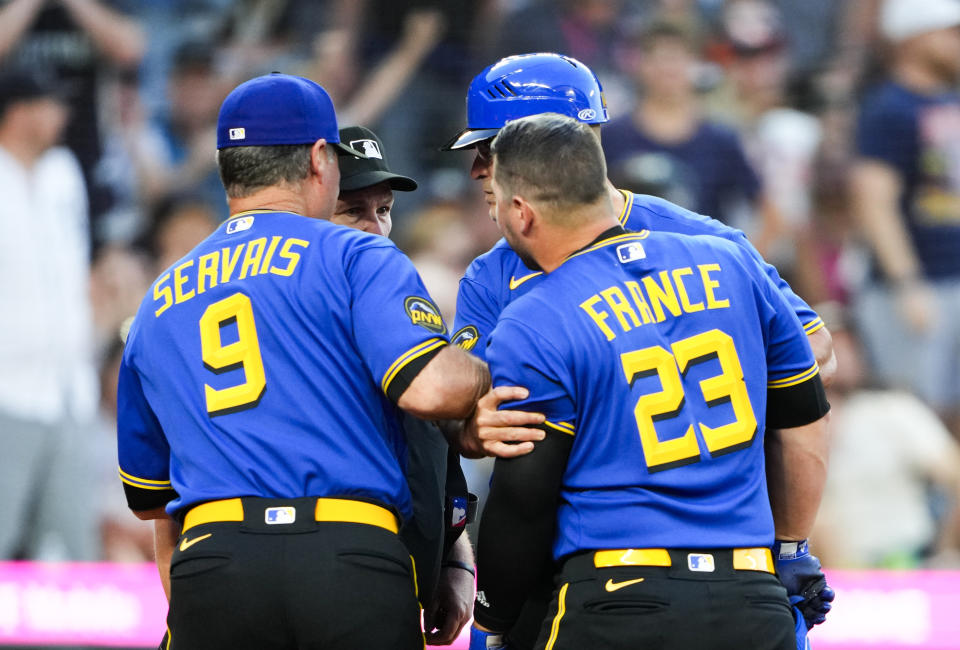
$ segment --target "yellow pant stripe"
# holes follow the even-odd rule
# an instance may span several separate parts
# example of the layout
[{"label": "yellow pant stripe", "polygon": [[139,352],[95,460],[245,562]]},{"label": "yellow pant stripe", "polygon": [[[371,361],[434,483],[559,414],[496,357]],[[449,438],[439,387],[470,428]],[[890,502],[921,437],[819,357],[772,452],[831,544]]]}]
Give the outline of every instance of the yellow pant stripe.
[{"label": "yellow pant stripe", "polygon": [[544,650],[553,650],[558,635],[559,625],[561,620],[565,613],[565,597],[570,583],[565,583],[561,588],[558,597],[558,611],[552,623],[551,632],[550,636]]}]

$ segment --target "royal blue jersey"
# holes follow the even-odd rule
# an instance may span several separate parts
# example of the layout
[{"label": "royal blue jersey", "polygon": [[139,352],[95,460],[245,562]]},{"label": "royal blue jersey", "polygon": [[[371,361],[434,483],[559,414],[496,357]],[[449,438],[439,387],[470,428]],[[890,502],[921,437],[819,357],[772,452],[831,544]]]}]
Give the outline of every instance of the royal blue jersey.
[{"label": "royal blue jersey", "polygon": [[166,508],[171,514],[198,502],[244,496],[284,498],[339,495],[377,500],[409,517],[410,497],[401,464],[405,449],[393,404],[419,369],[447,343],[446,328],[412,264],[388,239],[294,214],[265,211],[238,214],[157,279],[141,305],[129,333],[120,371],[118,403],[119,468],[128,492],[173,489],[178,496]]},{"label": "royal blue jersey", "polygon": [[548,428],[575,437],[562,482],[554,557],[589,549],[665,547],[753,547],[773,544],[774,528],[765,479],[763,440],[768,393],[818,380],[818,369],[802,325],[781,292],[747,249],[720,238],[643,232],[610,236],[575,254],[502,312],[487,351],[494,385],[517,385],[529,388],[530,398],[503,407],[545,413]]},{"label": "royal blue jersey", "polygon": [[[456,333],[451,337],[454,343],[484,359],[488,335],[494,328],[502,311],[514,300],[538,285],[543,279],[543,274],[528,268],[502,238],[493,248],[473,261],[460,281],[455,322]],[[763,266],[765,272],[779,288],[787,300],[788,308],[794,310],[809,334],[824,326],[819,317],[800,297],[795,294],[773,266],[766,263],[741,231],[728,227],[716,220],[690,211],[653,196],[634,194],[623,190],[626,201],[623,211],[619,217],[620,223],[629,231],[673,232],[688,235],[711,235],[730,240],[742,247]]]}]

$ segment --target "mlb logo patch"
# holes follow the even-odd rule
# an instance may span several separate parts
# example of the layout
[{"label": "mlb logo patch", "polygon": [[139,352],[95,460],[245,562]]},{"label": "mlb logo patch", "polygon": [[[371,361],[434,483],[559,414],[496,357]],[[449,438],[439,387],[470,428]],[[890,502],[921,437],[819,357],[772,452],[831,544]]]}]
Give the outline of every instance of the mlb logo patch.
[{"label": "mlb logo patch", "polygon": [[226,234],[231,234],[247,230],[251,227],[254,221],[254,216],[246,216],[242,217],[236,218],[228,222],[226,229]]},{"label": "mlb logo patch", "polygon": [[452,497],[451,502],[452,506],[451,511],[451,519],[450,526],[454,528],[464,527],[466,525],[467,515],[467,497]]},{"label": "mlb logo patch", "polygon": [[233,141],[238,140],[245,140],[245,128],[239,127],[229,129],[228,134],[229,140]]},{"label": "mlb logo patch", "polygon": [[368,158],[382,159],[383,157],[380,149],[376,141],[369,139],[361,139],[359,140],[354,140],[349,143],[350,147],[361,152]]},{"label": "mlb logo patch", "polygon": [[271,525],[293,524],[296,519],[296,508],[289,506],[282,506],[280,507],[270,507],[265,510],[265,523]]},{"label": "mlb logo patch", "polygon": [[632,242],[620,245],[616,249],[619,261],[622,263],[626,263],[645,258],[645,252],[643,246],[638,242]]},{"label": "mlb logo patch", "polygon": [[710,554],[704,554],[690,553],[688,556],[688,567],[690,571],[701,572],[714,572],[715,570],[714,557]]}]

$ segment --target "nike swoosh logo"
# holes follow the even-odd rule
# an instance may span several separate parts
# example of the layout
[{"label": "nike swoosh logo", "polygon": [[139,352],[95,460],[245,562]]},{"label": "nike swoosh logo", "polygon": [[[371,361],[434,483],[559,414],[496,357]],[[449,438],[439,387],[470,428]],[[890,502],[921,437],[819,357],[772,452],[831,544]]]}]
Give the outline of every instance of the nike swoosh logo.
[{"label": "nike swoosh logo", "polygon": [[509,282],[509,286],[510,290],[515,290],[521,285],[528,280],[532,278],[542,274],[542,272],[534,272],[518,279],[512,276]]},{"label": "nike swoosh logo", "polygon": [[185,551],[189,548],[195,544],[208,538],[212,536],[212,532],[198,537],[191,540],[183,539],[180,545],[180,551]]},{"label": "nike swoosh logo", "polygon": [[614,582],[611,578],[606,582],[605,587],[606,591],[613,592],[623,588],[630,585],[638,583],[644,581],[644,578],[640,578],[618,582]]}]

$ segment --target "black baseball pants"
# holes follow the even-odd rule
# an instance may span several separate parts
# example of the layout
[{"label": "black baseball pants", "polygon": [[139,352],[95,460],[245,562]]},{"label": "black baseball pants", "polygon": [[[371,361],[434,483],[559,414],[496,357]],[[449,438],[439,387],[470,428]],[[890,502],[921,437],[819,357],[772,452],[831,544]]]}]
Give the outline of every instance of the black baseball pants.
[{"label": "black baseball pants", "polygon": [[672,566],[626,566],[595,568],[591,552],[572,557],[564,563],[546,618],[543,622],[536,645],[537,650],[629,649],[634,650],[796,650],[794,621],[785,590],[773,573],[733,569],[729,551],[711,551],[715,561],[713,571],[690,571],[684,552],[671,550]]},{"label": "black baseball pants", "polygon": [[171,562],[172,593],[168,621],[170,650],[421,650],[424,646],[411,557],[396,534],[376,526],[356,523],[318,522],[304,518],[293,526],[271,526],[257,521],[204,523],[191,528],[181,537]]}]

